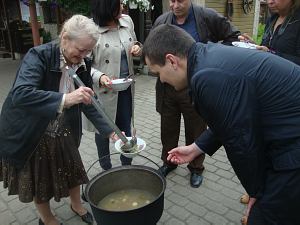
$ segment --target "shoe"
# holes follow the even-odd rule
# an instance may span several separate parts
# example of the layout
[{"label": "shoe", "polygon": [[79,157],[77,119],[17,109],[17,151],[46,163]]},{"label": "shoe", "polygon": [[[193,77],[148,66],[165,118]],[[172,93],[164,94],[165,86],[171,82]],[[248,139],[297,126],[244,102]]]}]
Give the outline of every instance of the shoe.
[{"label": "shoe", "polygon": [[240,202],[244,204],[248,204],[250,198],[248,194],[243,194],[240,199]]},{"label": "shoe", "polygon": [[[42,222],[41,218],[39,218],[39,225],[45,225],[43,221]],[[60,225],[63,225],[63,223],[60,223]]]},{"label": "shoe", "polygon": [[72,207],[72,205],[70,205],[71,210],[77,215],[80,217],[81,217],[82,221],[83,221],[88,224],[93,224],[94,219],[93,218],[92,214],[87,211],[87,213],[83,215],[81,215],[75,211]]},{"label": "shoe", "polygon": [[172,167],[167,165],[162,165],[164,166],[160,167],[158,171],[165,177],[172,171],[176,169],[176,167]]},{"label": "shoe", "polygon": [[190,181],[190,185],[195,188],[197,188],[201,185],[203,180],[203,176],[199,174],[192,172],[191,174]]}]

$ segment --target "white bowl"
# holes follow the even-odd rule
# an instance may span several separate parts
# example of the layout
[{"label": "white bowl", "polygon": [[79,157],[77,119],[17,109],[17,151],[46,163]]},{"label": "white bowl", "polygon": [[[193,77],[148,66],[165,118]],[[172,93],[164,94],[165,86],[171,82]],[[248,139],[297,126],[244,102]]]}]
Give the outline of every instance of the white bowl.
[{"label": "white bowl", "polygon": [[[120,140],[122,139],[117,140],[115,143],[115,149],[120,153],[125,156],[129,158],[132,158],[141,152],[146,148],[146,142],[142,139],[137,137],[137,144],[139,147],[137,151],[131,152],[129,153],[122,151],[121,147],[125,144]],[[130,141],[132,138],[133,137],[128,137],[126,138]]]},{"label": "white bowl", "polygon": [[111,80],[111,88],[115,91],[123,91],[127,89],[131,84],[133,80],[132,79],[128,79],[124,81],[125,78],[120,78],[122,79],[117,79]]},{"label": "white bowl", "polygon": [[256,49],[256,47],[257,45],[250,43],[244,42],[240,42],[236,41],[238,42],[232,42],[232,45],[238,47],[252,49]]}]

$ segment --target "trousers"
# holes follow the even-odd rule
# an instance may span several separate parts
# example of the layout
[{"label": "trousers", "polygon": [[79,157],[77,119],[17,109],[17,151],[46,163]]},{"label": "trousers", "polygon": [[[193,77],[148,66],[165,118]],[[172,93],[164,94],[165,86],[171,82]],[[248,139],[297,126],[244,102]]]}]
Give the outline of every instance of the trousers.
[{"label": "trousers", "polygon": [[297,169],[280,171],[276,171],[272,169],[267,170],[266,176],[265,187],[261,198],[256,201],[251,210],[248,220],[248,225],[296,225],[300,224],[300,218],[298,214],[300,207],[300,168]]},{"label": "trousers", "polygon": [[[182,114],[184,120],[185,142],[186,146],[192,144],[197,137],[204,131],[208,128],[204,121],[196,111],[193,106],[187,89],[181,91],[177,91],[172,87],[170,85],[166,85],[165,90],[161,114],[161,131],[162,151],[161,158],[165,164],[171,167],[175,167],[177,166],[167,161],[168,151],[178,146],[179,137],[180,133],[181,117]],[[204,169],[203,162],[205,158],[205,154],[201,154],[191,162],[188,165],[188,169],[192,172],[202,174]]]}]

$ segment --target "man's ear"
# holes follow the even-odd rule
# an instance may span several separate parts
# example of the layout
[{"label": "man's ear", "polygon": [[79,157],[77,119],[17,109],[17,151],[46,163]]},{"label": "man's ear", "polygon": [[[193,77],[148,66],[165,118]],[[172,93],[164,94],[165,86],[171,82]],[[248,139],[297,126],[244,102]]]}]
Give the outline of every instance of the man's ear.
[{"label": "man's ear", "polygon": [[176,69],[178,68],[178,59],[175,55],[171,54],[166,54],[166,62],[169,62],[175,70]]}]

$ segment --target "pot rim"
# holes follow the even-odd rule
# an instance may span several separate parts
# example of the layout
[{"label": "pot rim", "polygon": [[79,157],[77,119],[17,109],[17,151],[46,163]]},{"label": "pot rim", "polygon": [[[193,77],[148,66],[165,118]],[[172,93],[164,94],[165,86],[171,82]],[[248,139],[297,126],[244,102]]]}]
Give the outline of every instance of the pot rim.
[{"label": "pot rim", "polygon": [[[100,173],[95,176],[86,184],[84,192],[85,197],[88,203],[94,207],[106,212],[119,213],[124,213],[133,211],[139,209],[141,209],[156,201],[164,194],[166,187],[166,180],[164,176],[156,170],[150,167],[142,165],[124,165],[126,166],[121,166],[115,167],[105,171],[100,172]],[[129,170],[131,169],[135,169],[146,170],[158,176],[162,182],[162,189],[155,199],[146,205],[133,209],[119,211],[109,210],[101,208],[100,208],[91,201],[88,192],[90,188],[93,184],[99,177],[104,176],[110,173],[122,170]]]}]

